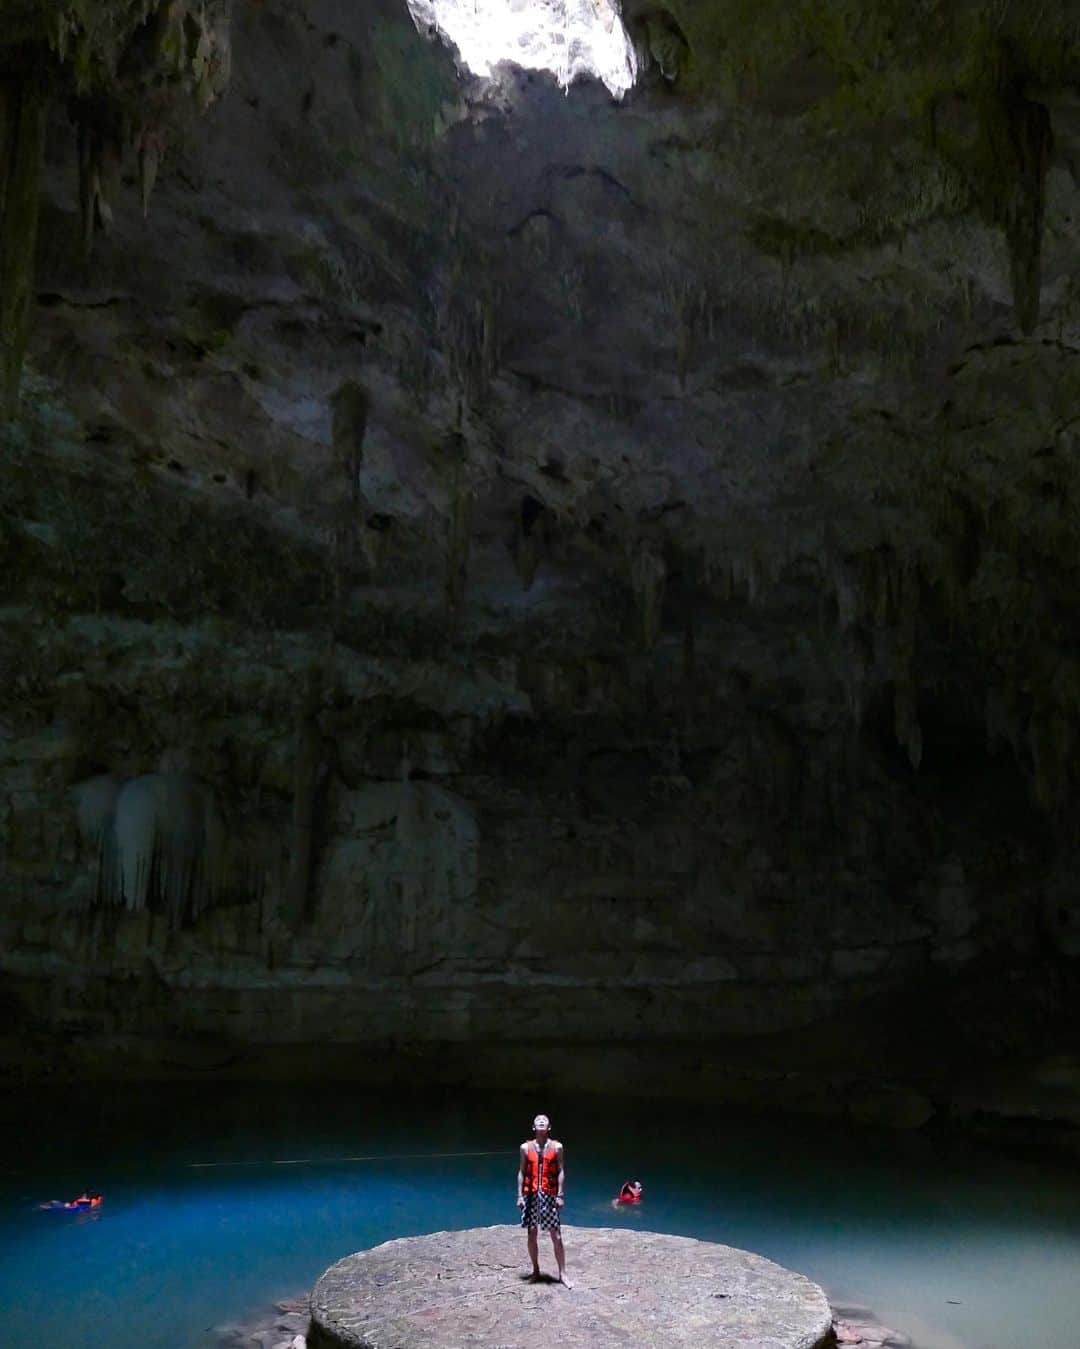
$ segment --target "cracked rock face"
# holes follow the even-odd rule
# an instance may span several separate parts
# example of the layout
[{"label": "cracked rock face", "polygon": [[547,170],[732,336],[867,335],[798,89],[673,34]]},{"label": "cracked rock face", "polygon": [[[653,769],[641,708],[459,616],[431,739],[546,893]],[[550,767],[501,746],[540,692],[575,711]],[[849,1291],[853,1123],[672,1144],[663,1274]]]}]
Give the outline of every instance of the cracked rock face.
[{"label": "cracked rock face", "polygon": [[[837,28],[765,39],[738,5],[625,12],[643,73],[629,97],[503,68],[493,85],[467,79],[397,4],[267,2],[235,6],[229,88],[211,110],[173,126],[144,223],[134,177],[83,260],[75,135],[59,102],[48,118],[30,351],[19,414],[5,429],[0,535],[7,585],[0,641],[0,831],[6,855],[0,929],[16,1027],[4,1053],[17,1070],[265,1071],[268,1045],[324,1071],[313,1043],[363,1046],[362,1071],[393,1071],[397,1047],[447,1046],[446,1071],[495,1077],[537,1033],[624,1068],[660,1055],[685,1082],[837,1110],[904,1081],[943,1101],[982,1054],[989,1073],[1066,1052],[1072,965],[1080,949],[1075,860],[1078,527],[1080,118],[1075,43],[1044,68],[1024,31],[979,68],[926,57],[907,31]],[[185,829],[173,830],[163,799],[188,802]]]}]

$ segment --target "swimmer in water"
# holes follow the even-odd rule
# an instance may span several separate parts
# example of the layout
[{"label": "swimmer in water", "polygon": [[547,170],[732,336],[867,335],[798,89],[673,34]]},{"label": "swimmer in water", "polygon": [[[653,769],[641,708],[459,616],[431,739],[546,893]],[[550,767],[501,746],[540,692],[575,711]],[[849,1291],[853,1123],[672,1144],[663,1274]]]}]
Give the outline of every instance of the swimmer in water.
[{"label": "swimmer in water", "polygon": [[617,1197],[612,1200],[612,1205],[617,1208],[626,1205],[635,1205],[641,1203],[643,1198],[643,1187],[640,1181],[635,1180],[624,1182]]},{"label": "swimmer in water", "polygon": [[38,1206],[41,1210],[85,1210],[100,1207],[102,1200],[102,1194],[84,1191],[76,1198],[69,1201],[52,1200]]}]

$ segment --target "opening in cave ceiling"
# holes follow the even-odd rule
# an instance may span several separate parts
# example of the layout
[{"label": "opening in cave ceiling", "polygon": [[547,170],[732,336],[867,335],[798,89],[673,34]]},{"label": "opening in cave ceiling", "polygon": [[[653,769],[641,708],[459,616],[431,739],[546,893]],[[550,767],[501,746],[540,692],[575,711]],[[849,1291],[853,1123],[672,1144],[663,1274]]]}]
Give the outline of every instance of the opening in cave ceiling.
[{"label": "opening in cave ceiling", "polygon": [[413,18],[421,32],[433,27],[458,50],[462,63],[474,74],[490,78],[494,66],[503,60],[525,68],[550,70],[565,89],[583,75],[600,79],[615,98],[621,98],[633,84],[638,69],[633,49],[614,0],[406,0]]}]

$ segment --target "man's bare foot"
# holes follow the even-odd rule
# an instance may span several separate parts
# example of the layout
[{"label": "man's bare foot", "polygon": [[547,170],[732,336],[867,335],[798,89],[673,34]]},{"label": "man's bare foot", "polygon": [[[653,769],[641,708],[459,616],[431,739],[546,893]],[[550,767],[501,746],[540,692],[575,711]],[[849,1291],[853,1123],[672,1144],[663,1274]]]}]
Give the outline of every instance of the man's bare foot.
[{"label": "man's bare foot", "polygon": [[529,1281],[534,1283],[540,1281],[541,1275],[539,1268],[535,1267],[529,1276]]},{"label": "man's bare foot", "polygon": [[559,1282],[569,1290],[572,1290],[574,1286],[572,1281],[566,1276],[565,1272],[560,1272],[559,1278]]}]

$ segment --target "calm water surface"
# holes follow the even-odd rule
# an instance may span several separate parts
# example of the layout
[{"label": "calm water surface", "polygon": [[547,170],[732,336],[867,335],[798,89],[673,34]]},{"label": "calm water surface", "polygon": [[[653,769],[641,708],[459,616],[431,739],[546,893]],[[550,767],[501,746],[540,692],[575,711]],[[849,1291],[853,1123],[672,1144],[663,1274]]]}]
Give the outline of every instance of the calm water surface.
[{"label": "calm water surface", "polygon": [[[0,1107],[0,1304],[8,1342],[43,1349],[195,1349],[215,1343],[210,1328],[260,1312],[275,1299],[304,1292],[328,1264],[354,1250],[398,1236],[515,1221],[516,1148],[537,1109],[547,1110],[567,1148],[568,1224],[603,1226],[622,1223],[744,1246],[810,1275],[836,1298],[866,1303],[923,1349],[1080,1349],[1080,1175],[1071,1161],[1004,1155],[969,1142],[845,1129],[815,1120],[772,1120],[677,1104],[432,1093],[405,1097],[345,1088],[157,1087],[7,1093]],[[97,1216],[39,1212],[37,1201],[69,1198],[86,1186],[104,1191],[105,1205]],[[646,1204],[616,1216],[608,1202],[624,1179],[637,1176],[646,1184]],[[475,1150],[493,1155],[454,1158],[431,1155]]]}]

